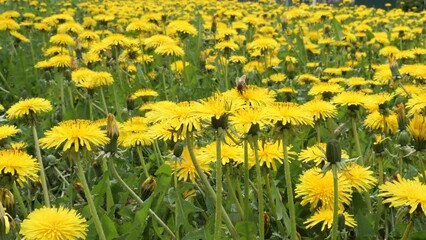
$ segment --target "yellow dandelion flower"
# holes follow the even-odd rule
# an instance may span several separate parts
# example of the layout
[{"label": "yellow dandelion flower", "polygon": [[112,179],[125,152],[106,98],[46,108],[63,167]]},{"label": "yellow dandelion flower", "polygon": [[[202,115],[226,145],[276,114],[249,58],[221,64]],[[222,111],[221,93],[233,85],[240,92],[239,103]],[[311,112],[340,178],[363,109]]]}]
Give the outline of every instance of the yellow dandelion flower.
[{"label": "yellow dandelion flower", "polygon": [[279,47],[279,45],[277,41],[275,39],[266,37],[262,37],[262,38],[257,39],[252,42],[247,44],[247,49],[252,50],[259,50],[263,52],[265,51],[272,50],[273,50]]},{"label": "yellow dandelion flower", "polygon": [[28,43],[31,42],[30,39],[29,39],[20,33],[16,31],[10,31],[10,34],[14,37],[19,41]]},{"label": "yellow dandelion flower", "polygon": [[[241,163],[244,158],[243,148],[241,146],[235,145],[229,145],[224,142],[221,142],[221,161],[223,165],[234,162],[237,163]],[[215,141],[211,143],[200,149],[198,158],[202,158],[206,160],[208,159],[212,159],[212,161],[216,161],[216,143]]]},{"label": "yellow dandelion flower", "polygon": [[52,239],[59,240],[85,239],[87,235],[88,226],[85,219],[75,210],[71,209],[67,209],[62,206],[58,208],[51,208],[45,207],[32,211],[21,224],[20,234],[26,239],[41,240]]},{"label": "yellow dandelion flower", "polygon": [[0,31],[9,31],[18,30],[20,29],[20,25],[14,20],[9,18],[2,18],[4,19],[0,19]]},{"label": "yellow dandelion flower", "polygon": [[333,118],[338,115],[337,114],[337,110],[335,105],[329,102],[324,101],[320,99],[315,99],[308,102],[303,105],[303,108],[310,112],[313,115],[314,121],[320,120],[320,119],[324,120],[327,118]]},{"label": "yellow dandelion flower", "polygon": [[426,146],[426,117],[422,115],[418,114],[415,114],[413,118],[410,122],[408,126],[408,130],[413,138],[415,142],[415,146],[416,150],[423,150]]},{"label": "yellow dandelion flower", "polygon": [[302,74],[298,76],[297,77],[297,81],[301,84],[318,83],[320,82],[320,79],[317,77],[311,74]]},{"label": "yellow dandelion flower", "polygon": [[426,113],[426,95],[423,89],[423,91],[421,94],[413,95],[412,96],[408,101],[406,105],[409,109],[408,114],[410,116],[416,114],[421,114]]},{"label": "yellow dandelion flower", "polygon": [[128,148],[138,146],[144,146],[152,144],[153,140],[147,133],[148,128],[147,125],[147,119],[142,117],[133,117],[128,120],[121,126],[119,130],[120,134],[118,139],[118,143],[124,147]]},{"label": "yellow dandelion flower", "polygon": [[247,62],[247,58],[243,56],[239,56],[235,55],[234,56],[230,56],[229,61],[231,63],[238,63],[243,64]]},{"label": "yellow dandelion flower", "polygon": [[[312,146],[302,150],[299,154],[299,155],[298,159],[302,161],[303,162],[307,162],[314,161],[316,167],[317,166],[324,164],[327,160],[326,159],[326,143],[316,143],[316,144]],[[343,159],[345,159],[349,158],[349,157],[346,152],[342,149],[341,151],[341,155]]]},{"label": "yellow dandelion flower", "polygon": [[168,44],[175,44],[176,46],[176,41],[170,37],[166,35],[157,34],[143,40],[143,44],[148,48],[156,48],[163,45]]},{"label": "yellow dandelion flower", "polygon": [[4,126],[0,126],[0,140],[14,135],[19,132],[21,131],[15,127],[17,126],[9,125],[2,125]]},{"label": "yellow dandelion flower", "polygon": [[[300,183],[296,185],[295,191],[296,195],[296,198],[300,198],[303,200],[299,203],[303,206],[309,203],[314,208],[320,205],[324,207],[332,208],[334,200],[333,176],[330,170],[324,174],[321,169],[315,167],[304,172],[300,177]],[[351,202],[352,187],[349,181],[344,177],[343,178],[340,174],[338,184],[338,198],[340,207]]]},{"label": "yellow dandelion flower", "polygon": [[215,45],[215,49],[217,49],[223,51],[234,51],[239,49],[239,45],[234,42],[230,40],[226,41],[224,41],[220,42]]},{"label": "yellow dandelion flower", "polygon": [[[187,146],[185,146],[183,151],[182,154],[180,161],[174,162],[169,163],[172,168],[176,173],[179,180],[183,181],[187,181],[188,179],[192,182],[195,183],[195,181],[198,176],[198,174],[193,163]],[[197,158],[198,164],[199,164],[201,169],[205,174],[209,175],[212,170],[211,165],[212,159]],[[199,157],[198,149],[195,150],[195,155]]]},{"label": "yellow dandelion flower", "polygon": [[39,114],[43,112],[48,112],[52,110],[52,106],[50,102],[47,100],[43,98],[29,98],[29,99],[18,101],[20,102],[16,103],[10,107],[6,113],[6,117],[9,119],[13,119],[18,118],[27,117],[33,114]]},{"label": "yellow dandelion flower", "polygon": [[233,124],[237,132],[244,134],[257,134],[258,131],[264,128],[269,123],[268,110],[264,107],[259,107],[255,108],[251,107],[240,109],[233,114],[229,118],[230,123]]},{"label": "yellow dandelion flower", "polygon": [[398,173],[397,180],[387,182],[379,187],[380,191],[379,196],[383,197],[384,199],[383,203],[390,203],[390,207],[398,207],[405,206],[410,207],[410,213],[412,213],[417,209],[421,209],[426,216],[426,195],[424,194],[426,191],[426,185],[420,181],[418,177],[411,180],[402,178]]},{"label": "yellow dandelion flower", "polygon": [[61,33],[51,36],[49,42],[59,45],[64,46],[74,46],[75,44],[75,40],[69,35],[64,33]]},{"label": "yellow dandelion flower", "polygon": [[246,103],[248,105],[256,107],[261,106],[266,106],[276,101],[275,100],[276,93],[267,88],[260,87],[253,85],[249,85],[241,92],[234,88],[224,93],[224,95],[228,98],[232,99],[233,102],[237,102],[237,101]]},{"label": "yellow dandelion flower", "polygon": [[[322,231],[324,231],[326,226],[328,230],[332,227],[333,221],[333,214],[334,216],[333,209],[330,207],[323,207],[316,211],[314,215],[307,219],[304,223],[305,224],[307,228],[311,228],[318,224],[322,222],[321,232]],[[353,215],[351,215],[344,211],[339,209],[338,213],[343,215],[345,218],[345,225],[349,227],[354,227],[357,225],[355,219],[354,221]]]},{"label": "yellow dandelion flower", "polygon": [[339,93],[343,91],[344,90],[340,85],[336,83],[335,83],[321,82],[316,84],[309,90],[308,94],[312,96],[328,93],[332,94],[335,93]]},{"label": "yellow dandelion flower", "polygon": [[355,163],[351,163],[342,171],[342,175],[346,178],[357,191],[361,193],[367,191],[373,187],[377,182],[377,178],[375,178],[373,171],[370,170]]},{"label": "yellow dandelion flower", "polygon": [[344,91],[335,96],[332,100],[335,104],[343,106],[349,106],[347,107],[354,106],[363,106],[365,100],[366,94],[362,92],[357,91],[353,92]]},{"label": "yellow dandelion flower", "polygon": [[45,132],[45,136],[39,140],[40,144],[43,148],[50,148],[55,147],[55,149],[59,148],[63,143],[63,151],[71,150],[72,149],[76,152],[83,148],[91,151],[93,146],[103,145],[109,142],[109,139],[106,135],[106,131],[101,129],[91,121],[87,120],[78,119],[74,120],[69,120],[61,122],[56,126],[49,130]]},{"label": "yellow dandelion flower", "polygon": [[38,175],[39,165],[37,161],[33,157],[26,153],[22,151],[12,150],[0,150],[0,175],[5,175],[10,174],[16,177],[17,182],[22,186],[27,180],[27,178],[33,181],[38,181]]},{"label": "yellow dandelion flower", "polygon": [[384,132],[386,128],[386,133],[396,133],[398,129],[398,125],[397,116],[394,112],[392,112],[386,115],[384,115],[378,111],[374,111],[366,116],[365,121],[364,119],[364,124],[368,129],[373,130],[378,130],[382,132]]},{"label": "yellow dandelion flower", "polygon": [[291,102],[278,102],[273,104],[267,109],[269,112],[270,118],[274,124],[278,124],[284,126],[292,126],[307,125],[312,126],[314,125],[313,118],[312,114],[299,105]]},{"label": "yellow dandelion flower", "polygon": [[71,67],[72,63],[72,57],[66,54],[61,54],[52,57],[48,60],[48,64],[49,63],[51,67],[64,68],[66,68]]},{"label": "yellow dandelion flower", "polygon": [[198,33],[197,29],[192,25],[186,21],[184,20],[175,20],[171,22],[170,22],[167,27],[167,33],[172,35],[176,34],[181,36],[184,37],[188,35],[192,36],[196,36]]},{"label": "yellow dandelion flower", "polygon": [[158,96],[158,92],[154,91],[156,90],[148,89],[140,89],[135,92],[136,93],[131,94],[131,98],[134,99],[141,98],[143,99],[147,97],[154,97]]},{"label": "yellow dandelion flower", "polygon": [[154,52],[157,54],[164,56],[170,56],[181,57],[185,55],[185,53],[183,49],[177,45],[175,44],[167,43],[169,44],[164,44],[156,48]]}]

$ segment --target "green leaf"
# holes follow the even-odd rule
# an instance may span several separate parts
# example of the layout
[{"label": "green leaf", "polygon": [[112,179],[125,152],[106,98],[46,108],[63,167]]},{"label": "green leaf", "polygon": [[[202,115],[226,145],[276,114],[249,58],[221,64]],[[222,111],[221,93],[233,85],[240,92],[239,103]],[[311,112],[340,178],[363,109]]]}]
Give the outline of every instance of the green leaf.
[{"label": "green leaf", "polygon": [[188,232],[193,231],[194,227],[189,223],[189,215],[193,214],[194,213],[203,211],[203,210],[195,206],[192,202],[184,200],[182,197],[182,192],[183,194],[184,189],[180,188],[176,191],[176,189],[172,188],[169,191],[169,199],[171,200],[175,199],[176,213],[174,213],[178,216],[176,216],[177,220],[176,224],[176,228],[180,228],[182,225],[185,230],[185,232]]},{"label": "green leaf", "polygon": [[334,30],[335,36],[337,40],[341,40],[342,36],[343,36],[342,32],[342,28],[340,22],[338,21],[334,18],[331,20],[331,24]]},{"label": "green leaf", "polygon": [[284,224],[286,229],[290,229],[291,225],[289,216],[288,216],[286,208],[282,200],[281,195],[278,189],[275,184],[274,182],[271,186],[272,197],[275,203],[276,208],[277,220],[277,221],[281,221],[279,220],[284,219]]},{"label": "green leaf", "polygon": [[101,214],[101,222],[104,230],[105,236],[106,236],[108,240],[111,239],[118,237],[118,233],[116,229],[115,223],[105,214]]},{"label": "green leaf", "polygon": [[302,64],[304,65],[308,62],[307,58],[307,54],[304,43],[303,39],[299,36],[297,35],[295,36],[296,42],[296,51]]},{"label": "green leaf", "polygon": [[[370,237],[374,237],[377,235],[376,234],[373,227],[372,219],[367,217],[362,213],[358,213],[355,215],[355,219],[358,225],[357,226],[357,237],[360,239],[365,239]],[[374,215],[368,215],[371,216],[376,216]]]},{"label": "green leaf", "polygon": [[153,198],[149,198],[148,200],[144,202],[141,209],[138,210],[135,215],[132,227],[127,238],[125,238],[129,240],[136,239],[141,239],[141,237],[143,233],[146,226],[147,221],[147,217],[149,213],[149,210],[153,201]]},{"label": "green leaf", "polygon": [[249,222],[241,221],[236,224],[235,227],[240,236],[240,240],[249,240],[254,238],[252,237],[257,235],[256,234],[257,228],[255,223],[253,222]]}]

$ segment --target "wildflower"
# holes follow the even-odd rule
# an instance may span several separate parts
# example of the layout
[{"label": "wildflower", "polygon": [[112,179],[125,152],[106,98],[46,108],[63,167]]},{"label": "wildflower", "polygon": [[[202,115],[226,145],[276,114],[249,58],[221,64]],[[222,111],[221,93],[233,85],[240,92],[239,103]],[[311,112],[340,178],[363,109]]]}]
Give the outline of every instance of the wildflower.
[{"label": "wildflower", "polygon": [[238,63],[243,64],[247,62],[247,58],[243,56],[233,55],[235,56],[230,56],[229,61],[229,62],[234,63]]},{"label": "wildflower", "polygon": [[11,119],[26,117],[30,117],[34,115],[35,114],[39,114],[43,112],[48,112],[52,110],[52,106],[50,102],[47,100],[43,98],[29,98],[29,99],[18,101],[20,102],[16,103],[10,107],[6,113],[6,118]]},{"label": "wildflower", "polygon": [[154,35],[150,37],[143,40],[143,44],[148,48],[156,48],[163,45],[170,44],[176,44],[176,41],[174,40],[170,37],[166,35],[162,35],[158,34],[159,35]]},{"label": "wildflower", "polygon": [[192,36],[196,36],[198,32],[196,28],[186,21],[182,20],[176,20],[171,22],[170,22],[167,27],[167,32],[170,34],[177,34],[183,37],[185,37],[189,35]]},{"label": "wildflower", "polygon": [[314,121],[320,120],[320,119],[324,120],[327,118],[333,118],[337,115],[337,111],[336,107],[332,103],[328,102],[318,99],[314,99],[314,100],[308,102],[303,105],[303,108],[310,112],[313,115]]},{"label": "wildflower", "polygon": [[185,53],[183,49],[177,45],[168,43],[160,46],[156,48],[154,52],[157,54],[164,56],[170,56],[181,57],[185,55]]},{"label": "wildflower", "polygon": [[363,167],[355,163],[352,163],[347,165],[345,169],[343,169],[342,174],[359,193],[367,191],[373,187],[377,182],[377,180],[374,176],[374,174],[369,168]]},{"label": "wildflower", "polygon": [[257,39],[250,43],[248,43],[247,48],[251,50],[259,50],[263,52],[265,51],[277,49],[275,48],[279,47],[279,45],[277,41],[275,39],[266,37],[261,38]]},{"label": "wildflower", "polygon": [[[305,224],[307,228],[311,228],[320,223],[323,222],[321,229],[321,231],[324,231],[326,226],[328,230],[332,227],[333,221],[333,209],[329,207],[322,207],[316,211],[314,215],[307,219],[304,223]],[[356,226],[356,222],[353,217],[353,216],[342,210],[339,210],[339,214],[343,215],[345,219],[345,225],[349,227],[354,227]]]},{"label": "wildflower", "polygon": [[[310,203],[313,208],[317,207],[319,204],[324,207],[332,208],[333,206],[334,193],[333,184],[333,176],[330,170],[325,173],[323,173],[321,169],[315,167],[304,172],[300,177],[300,183],[296,185],[295,194],[296,192],[296,198],[302,198],[302,201],[299,203],[303,206]],[[338,193],[339,205],[343,206],[343,204],[349,204],[351,200],[352,188],[351,183],[345,178],[339,175],[338,189]]]},{"label": "wildflower", "polygon": [[118,139],[118,143],[124,147],[128,148],[138,146],[142,146],[151,145],[153,141],[147,132],[148,128],[147,123],[147,119],[142,117],[133,117],[126,121],[120,128],[120,135]]},{"label": "wildflower", "polygon": [[263,107],[247,107],[237,111],[229,117],[229,121],[233,124],[237,132],[244,134],[249,134],[256,135],[258,131],[265,127],[269,123],[268,110]]},{"label": "wildflower", "polygon": [[[235,145],[229,145],[222,141],[221,144],[221,161],[223,165],[230,163],[241,163],[241,159],[245,158],[244,157],[243,149],[241,146]],[[216,143],[215,141],[211,143],[200,149],[198,158],[202,158],[206,160],[209,159],[214,159],[215,162],[216,160]]]},{"label": "wildflower", "polygon": [[[185,146],[182,153],[181,157],[179,162],[174,163],[170,163],[170,165],[177,175],[177,176],[179,180],[187,181],[188,179],[192,182],[195,183],[196,178],[198,174],[192,161],[191,162],[191,157],[187,146]],[[210,165],[212,161],[210,159],[198,158],[197,159],[201,169],[205,174],[209,174],[212,170],[211,166]],[[195,155],[199,155],[197,149]]]},{"label": "wildflower", "polygon": [[91,121],[87,120],[77,119],[75,120],[69,120],[61,122],[56,126],[55,125],[52,129],[45,132],[45,136],[39,140],[40,144],[43,148],[50,148],[55,147],[57,150],[63,143],[63,151],[74,149],[75,153],[82,149],[92,150],[92,146],[96,146],[103,145],[110,141],[106,135],[106,131],[101,129]]},{"label": "wildflower", "polygon": [[320,81],[320,79],[315,76],[311,74],[302,74],[297,77],[297,81],[301,84],[315,83],[319,83]]},{"label": "wildflower", "polygon": [[311,114],[301,107],[301,106],[291,102],[279,102],[274,104],[268,109],[270,112],[270,118],[274,124],[278,124],[285,127],[289,126],[293,126],[306,125],[313,126],[313,118]]},{"label": "wildflower", "polygon": [[140,89],[135,92],[136,93],[131,94],[131,98],[134,99],[140,98],[144,99],[148,97],[154,97],[158,96],[158,94],[155,90],[149,89]]},{"label": "wildflower", "polygon": [[0,31],[9,31],[18,30],[20,29],[20,25],[14,20],[9,18],[3,18],[1,19],[0,20]]},{"label": "wildflower", "polygon": [[9,125],[2,125],[4,126],[0,126],[0,140],[12,136],[20,131],[20,130],[15,127],[17,126]]},{"label": "wildflower", "polygon": [[29,39],[20,33],[16,31],[11,31],[10,34],[17,39],[18,43],[19,41],[28,43],[31,42],[30,39]]},{"label": "wildflower", "polygon": [[396,114],[392,112],[386,115],[383,114],[378,111],[374,111],[374,112],[367,115],[364,121],[364,125],[371,130],[378,130],[382,132],[386,132],[395,133],[398,129],[398,125],[397,116]]},{"label": "wildflower", "polygon": [[423,150],[426,146],[426,117],[418,114],[415,114],[413,118],[410,122],[408,126],[408,130],[413,138],[415,143],[415,147],[417,151]]},{"label": "wildflower", "polygon": [[275,99],[276,93],[266,88],[259,87],[254,85],[246,85],[241,92],[240,90],[234,88],[224,93],[225,96],[230,98],[233,102],[236,101],[242,101],[248,105],[256,107],[261,106],[266,106],[270,104],[271,103],[275,102]]},{"label": "wildflower", "polygon": [[63,240],[78,239],[85,239],[87,234],[88,226],[85,219],[75,210],[71,209],[67,209],[62,206],[58,208],[51,208],[45,207],[32,211],[22,223],[20,233],[26,239],[42,240],[47,239]]},{"label": "wildflower", "polygon": [[378,196],[384,197],[383,203],[390,203],[390,207],[397,207],[406,206],[410,208],[409,213],[413,213],[417,209],[422,210],[426,216],[426,195],[424,194],[426,190],[426,185],[420,181],[418,177],[411,180],[402,178],[398,173],[397,180],[387,182],[379,187],[380,192]]},{"label": "wildflower", "polygon": [[70,35],[64,33],[60,33],[50,37],[49,43],[50,42],[58,45],[65,46],[73,46],[75,45],[75,41],[74,40]]},{"label": "wildflower", "polygon": [[[304,162],[314,161],[316,167],[317,166],[324,164],[326,160],[326,143],[316,143],[316,144],[303,150],[299,153],[299,155],[298,159]],[[341,155],[343,159],[347,159],[349,157],[343,149],[341,151]]]},{"label": "wildflower", "polygon": [[409,107],[408,115],[411,116],[415,114],[419,114],[426,113],[426,94],[422,93],[421,94],[415,95],[413,95],[408,101],[406,105],[408,109]]},{"label": "wildflower", "polygon": [[12,150],[0,150],[0,175],[5,176],[9,174],[14,177],[19,184],[22,185],[27,181],[27,178],[33,181],[38,181],[38,174],[39,166],[37,162],[33,157],[26,153],[22,151]]}]

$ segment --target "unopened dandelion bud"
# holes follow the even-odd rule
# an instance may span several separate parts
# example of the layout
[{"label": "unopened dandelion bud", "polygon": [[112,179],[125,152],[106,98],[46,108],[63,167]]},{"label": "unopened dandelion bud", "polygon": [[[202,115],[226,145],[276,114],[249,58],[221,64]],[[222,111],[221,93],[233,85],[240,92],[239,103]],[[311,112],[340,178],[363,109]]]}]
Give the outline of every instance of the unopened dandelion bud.
[{"label": "unopened dandelion bud", "polygon": [[10,209],[12,208],[15,202],[14,201],[14,197],[13,193],[9,190],[5,188],[0,188],[0,201],[3,205],[5,208]]},{"label": "unopened dandelion bud", "polygon": [[402,131],[406,129],[407,122],[405,108],[403,103],[401,103],[397,105],[397,117],[399,130]]},{"label": "unopened dandelion bud", "polygon": [[153,193],[155,189],[157,184],[156,180],[154,176],[150,176],[142,183],[141,188],[141,192],[142,192],[141,196],[143,200],[145,200]]},{"label": "unopened dandelion bud", "polygon": [[328,141],[326,147],[326,157],[328,162],[332,164],[335,164],[341,161],[341,149],[339,141],[335,139],[332,139]]},{"label": "unopened dandelion bud", "polygon": [[113,114],[109,113],[107,119],[107,128],[106,126],[107,133],[107,137],[111,139],[110,140],[105,146],[105,152],[112,153],[117,151],[117,141],[119,136],[119,132],[117,123]]},{"label": "unopened dandelion bud", "polygon": [[410,141],[410,137],[408,132],[405,130],[403,130],[399,133],[398,138],[398,144],[400,144],[402,146],[407,146]]},{"label": "unopened dandelion bud", "polygon": [[217,16],[213,16],[212,21],[211,27],[211,31],[212,33],[216,33],[217,28],[216,17]]},{"label": "unopened dandelion bud", "polygon": [[376,154],[379,154],[383,153],[385,148],[384,144],[384,140],[380,134],[377,134],[375,137],[375,142],[373,144],[373,149]]},{"label": "unopened dandelion bud", "polygon": [[177,157],[180,157],[182,154],[184,147],[184,143],[182,142],[177,142],[174,147],[173,151],[173,155]]},{"label": "unopened dandelion bud", "polygon": [[401,77],[399,70],[397,61],[396,61],[395,57],[393,57],[392,55],[388,57],[389,65],[391,70],[392,76],[392,77],[396,79],[400,79]]}]

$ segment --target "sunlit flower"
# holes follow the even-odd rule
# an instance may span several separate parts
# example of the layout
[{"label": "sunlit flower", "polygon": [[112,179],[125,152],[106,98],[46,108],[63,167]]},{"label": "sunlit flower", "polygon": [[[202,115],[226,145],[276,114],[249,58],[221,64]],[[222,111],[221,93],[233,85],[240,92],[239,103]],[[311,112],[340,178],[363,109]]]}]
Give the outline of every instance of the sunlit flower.
[{"label": "sunlit flower", "polygon": [[4,176],[9,174],[15,177],[18,183],[22,186],[27,180],[27,178],[33,181],[38,181],[38,175],[39,165],[37,161],[33,157],[26,153],[22,151],[12,150],[0,150],[0,175]]},{"label": "sunlit flower", "polygon": [[417,150],[423,150],[426,146],[426,117],[418,114],[415,114],[413,118],[410,122],[408,126],[408,130],[413,138],[415,142],[415,146]]},{"label": "sunlit flower", "polygon": [[[296,195],[296,198],[300,198],[303,200],[299,203],[303,206],[309,203],[314,208],[320,205],[324,207],[332,208],[334,200],[333,175],[330,170],[323,174],[321,169],[315,167],[304,172],[300,177],[300,183],[296,185],[295,191]],[[351,200],[352,186],[350,182],[344,177],[343,178],[340,174],[338,184],[338,195],[339,205],[343,207],[343,204],[349,204]]]},{"label": "sunlit flower", "polygon": [[7,31],[14,30],[18,30],[20,29],[20,25],[13,19],[9,18],[4,18],[0,19],[0,31]]},{"label": "sunlit flower", "polygon": [[157,54],[164,56],[170,56],[181,57],[185,55],[185,54],[184,50],[180,47],[178,45],[174,44],[166,43],[168,44],[164,44],[156,48],[154,52]]},{"label": "sunlit flower", "polygon": [[87,234],[88,226],[85,219],[75,210],[71,209],[67,209],[62,206],[58,208],[51,208],[45,207],[32,211],[21,224],[20,234],[23,235],[23,239],[40,240],[47,240],[45,239],[54,240],[64,240],[85,239]]},{"label": "sunlit flower", "polygon": [[[312,146],[302,150],[299,154],[299,158],[298,159],[304,162],[307,162],[314,161],[316,167],[322,164],[323,164],[327,161],[326,158],[326,143],[316,143],[316,144]],[[341,155],[343,159],[347,158],[349,157],[343,149],[341,151]]]},{"label": "sunlit flower", "polygon": [[337,105],[348,106],[363,106],[365,100],[366,94],[362,92],[356,91],[354,92],[350,91],[350,92],[344,91],[335,96],[332,100],[332,102],[336,103]]},{"label": "sunlit flower", "polygon": [[374,173],[368,168],[363,167],[355,163],[352,163],[347,165],[345,169],[342,171],[342,175],[346,177],[346,178],[350,183],[359,193],[367,191],[370,189],[377,183],[377,179],[374,177]]},{"label": "sunlit flower", "polygon": [[262,37],[262,38],[257,39],[252,42],[247,44],[247,48],[253,50],[257,50],[264,51],[273,50],[279,46],[278,42],[275,39],[266,37]]},{"label": "sunlit flower", "polygon": [[426,95],[423,89],[423,92],[417,95],[413,95],[408,101],[406,105],[407,108],[409,108],[408,115],[410,116],[414,114],[419,114],[426,113]]},{"label": "sunlit flower", "polygon": [[239,91],[235,88],[224,93],[225,96],[231,99],[232,99],[233,102],[237,101],[241,101],[247,104],[248,105],[256,107],[261,106],[266,106],[274,102],[275,102],[275,98],[276,94],[275,92],[270,90],[270,89],[260,87],[253,85],[249,85],[245,87],[243,91]]},{"label": "sunlit flower", "polygon": [[133,117],[128,120],[121,126],[119,130],[120,134],[118,139],[118,143],[124,147],[128,148],[138,146],[152,145],[153,139],[148,135],[147,130],[148,130],[146,118],[140,117]]},{"label": "sunlit flower", "polygon": [[316,84],[309,90],[308,94],[312,96],[313,96],[326,93],[332,94],[335,93],[339,93],[343,91],[343,89],[340,85],[335,83],[331,83],[325,82],[326,83],[321,82]]},{"label": "sunlit flower", "polygon": [[398,130],[398,126],[397,115],[393,112],[390,113],[386,115],[383,114],[378,111],[374,111],[374,112],[367,115],[364,121],[364,125],[371,130],[378,130],[382,132],[387,132],[394,133]]},{"label": "sunlit flower", "polygon": [[246,134],[255,134],[265,126],[269,124],[268,109],[260,107],[255,108],[251,107],[247,107],[237,111],[229,117],[229,121],[233,124],[235,128],[239,133]]},{"label": "sunlit flower", "polygon": [[426,191],[426,185],[420,181],[418,177],[411,180],[402,178],[398,173],[397,180],[387,182],[379,187],[380,191],[379,196],[383,197],[384,199],[383,203],[390,203],[390,207],[398,207],[405,206],[410,207],[409,213],[413,213],[417,209],[421,209],[426,216],[426,195],[424,194]]},{"label": "sunlit flower", "polygon": [[[221,161],[223,165],[234,162],[238,164],[243,162],[244,157],[243,148],[240,146],[236,145],[232,145],[226,144],[223,140],[221,143]],[[216,143],[215,141],[200,149],[198,158],[202,158],[206,160],[210,159],[211,160],[216,161]]]},{"label": "sunlit flower", "polygon": [[320,120],[320,119],[324,120],[327,118],[333,118],[337,115],[337,111],[336,106],[329,102],[324,101],[319,99],[315,99],[308,102],[303,105],[303,108],[310,112],[313,115],[314,121]]},{"label": "sunlit flower", "polygon": [[274,124],[278,124],[284,126],[293,126],[306,125],[313,126],[313,118],[311,113],[307,111],[301,106],[291,102],[278,102],[273,104],[268,108],[270,117]]},{"label": "sunlit flower", "polygon": [[176,41],[174,40],[170,37],[166,35],[162,35],[158,34],[159,35],[154,35],[150,37],[143,40],[143,44],[148,48],[156,48],[160,46],[168,44],[172,44],[176,45]]},{"label": "sunlit flower", "polygon": [[140,89],[135,92],[136,93],[131,94],[131,98],[134,99],[141,98],[143,99],[147,97],[154,97],[158,96],[158,94],[155,90],[151,89]]},{"label": "sunlit flower", "polygon": [[182,20],[177,20],[170,22],[167,27],[167,30],[168,34],[177,34],[183,36],[189,35],[192,36],[196,36],[198,32],[196,28],[186,21]]},{"label": "sunlit flower", "polygon": [[0,140],[8,137],[12,136],[20,131],[20,130],[15,127],[17,126],[9,125],[2,125],[4,126],[0,126]]},{"label": "sunlit flower", "polygon": [[229,61],[229,62],[234,63],[238,63],[243,64],[247,62],[247,58],[243,56],[239,56],[235,55],[236,56],[230,56]]},{"label": "sunlit flower", "polygon": [[102,130],[95,124],[89,120],[75,119],[77,120],[69,120],[61,122],[56,126],[49,130],[45,132],[45,136],[39,140],[40,144],[43,148],[50,148],[55,147],[55,149],[59,148],[63,143],[63,151],[71,150],[72,149],[76,152],[82,149],[92,150],[92,146],[96,146],[103,145],[109,142],[109,139],[106,135],[106,130]]},{"label": "sunlit flower", "polygon": [[22,42],[26,42],[27,43],[31,42],[30,39],[29,39],[20,33],[16,31],[11,31],[10,34],[18,40]]},{"label": "sunlit flower", "polygon": [[[304,223],[305,224],[307,228],[311,228],[318,224],[322,222],[321,232],[322,231],[324,231],[326,226],[328,230],[332,227],[333,221],[333,209],[329,207],[323,207],[316,211],[314,215],[307,219]],[[349,227],[354,227],[357,225],[355,220],[354,220],[353,216],[342,210],[339,210],[338,213],[343,215],[345,218],[345,225]]]},{"label": "sunlit flower", "polygon": [[39,114],[43,112],[48,112],[52,110],[52,106],[50,102],[47,100],[43,98],[29,98],[29,99],[18,101],[20,102],[16,103],[10,107],[6,113],[7,118],[10,119],[20,118],[24,117],[28,117],[33,114]]},{"label": "sunlit flower", "polygon": [[[198,177],[198,174],[193,163],[189,152],[188,147],[185,146],[181,156],[181,159],[174,162],[169,163],[171,167],[176,173],[178,177],[179,180],[183,181],[187,181],[188,179],[192,182],[195,183],[196,177]],[[211,170],[212,172],[211,164],[213,160],[214,159],[197,158],[198,164],[199,164],[201,169],[205,174],[210,174]],[[195,150],[195,156],[199,156],[198,151],[199,150]]]},{"label": "sunlit flower", "polygon": [[60,33],[50,37],[49,41],[52,43],[63,46],[73,46],[75,45],[75,41],[74,40],[70,35],[64,33]]}]

